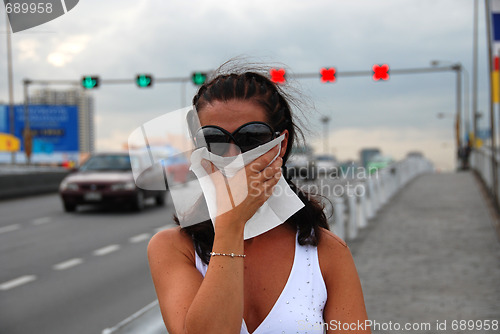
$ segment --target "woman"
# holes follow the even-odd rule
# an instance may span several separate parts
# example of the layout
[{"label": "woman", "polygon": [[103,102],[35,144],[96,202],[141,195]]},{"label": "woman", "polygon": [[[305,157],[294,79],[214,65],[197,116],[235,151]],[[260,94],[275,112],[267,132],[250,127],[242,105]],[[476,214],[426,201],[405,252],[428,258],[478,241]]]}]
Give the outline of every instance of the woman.
[{"label": "woman", "polygon": [[[148,252],[150,267],[163,318],[169,333],[322,333],[326,329],[329,334],[344,324],[348,324],[352,332],[371,332],[359,325],[367,319],[361,287],[350,251],[343,241],[328,230],[328,226],[321,204],[300,191],[290,180],[286,180],[306,205],[284,223],[258,236],[244,240],[244,225],[270,196],[281,175],[281,170],[287,159],[296,136],[296,129],[286,94],[265,76],[254,72],[220,75],[201,86],[193,101],[201,126],[217,127],[230,134],[250,122],[265,122],[280,136],[284,136],[280,146],[273,148],[244,167],[245,187],[241,192],[249,194],[232,209],[217,216],[215,228],[210,221],[184,228],[165,230],[155,235],[149,243]],[[224,183],[216,181],[217,173],[213,173],[219,200]],[[215,171],[213,164],[205,162],[205,168]]]}]

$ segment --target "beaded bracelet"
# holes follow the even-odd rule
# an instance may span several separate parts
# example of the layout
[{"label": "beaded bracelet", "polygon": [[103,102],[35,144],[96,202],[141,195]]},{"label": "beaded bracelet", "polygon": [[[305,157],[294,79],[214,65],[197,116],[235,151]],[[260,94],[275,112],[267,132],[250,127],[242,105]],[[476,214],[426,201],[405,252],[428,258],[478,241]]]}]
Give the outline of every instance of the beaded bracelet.
[{"label": "beaded bracelet", "polygon": [[247,256],[243,254],[244,255],[239,254],[229,253],[230,254],[222,253],[210,252],[210,255],[213,256],[229,256],[233,258],[236,257],[241,257],[243,258]]}]

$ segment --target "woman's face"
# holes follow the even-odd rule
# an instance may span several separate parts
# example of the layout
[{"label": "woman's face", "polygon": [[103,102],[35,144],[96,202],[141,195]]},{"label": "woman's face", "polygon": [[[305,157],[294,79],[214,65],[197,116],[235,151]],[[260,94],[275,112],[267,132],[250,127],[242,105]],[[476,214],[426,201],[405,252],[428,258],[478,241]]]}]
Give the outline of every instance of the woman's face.
[{"label": "woman's face", "polygon": [[[230,100],[226,102],[218,101],[206,105],[200,110],[198,110],[198,115],[201,126],[214,125],[221,127],[231,133],[235,131],[240,126],[249,122],[258,121],[268,123],[268,121],[265,110],[258,104],[250,101],[236,100]],[[285,137],[281,144],[281,151],[280,155],[282,158],[286,151],[288,135],[288,131],[284,130]]]}]

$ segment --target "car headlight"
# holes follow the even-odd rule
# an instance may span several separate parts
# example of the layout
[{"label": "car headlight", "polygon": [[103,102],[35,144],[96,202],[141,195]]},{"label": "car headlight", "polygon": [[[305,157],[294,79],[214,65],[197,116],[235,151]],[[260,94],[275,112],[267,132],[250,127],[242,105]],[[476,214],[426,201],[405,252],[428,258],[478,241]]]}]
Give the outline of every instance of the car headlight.
[{"label": "car headlight", "polygon": [[63,181],[60,186],[60,190],[64,190],[77,191],[79,189],[78,184],[65,181]]},{"label": "car headlight", "polygon": [[124,190],[134,190],[136,187],[134,182],[132,181],[131,181],[124,183],[120,183],[114,184],[111,186],[111,190],[115,191]]}]

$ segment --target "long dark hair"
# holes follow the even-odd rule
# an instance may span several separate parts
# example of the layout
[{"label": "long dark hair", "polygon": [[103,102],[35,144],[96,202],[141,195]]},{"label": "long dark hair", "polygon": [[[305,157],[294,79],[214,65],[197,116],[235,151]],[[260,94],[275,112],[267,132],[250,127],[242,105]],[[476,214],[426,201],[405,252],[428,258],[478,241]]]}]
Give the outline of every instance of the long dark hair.
[{"label": "long dark hair", "polygon": [[[206,105],[216,101],[225,102],[233,100],[246,100],[258,103],[266,112],[269,124],[278,132],[288,130],[288,142],[287,149],[283,157],[283,167],[285,165],[298,134],[302,135],[301,131],[294,121],[291,110],[289,101],[291,97],[283,91],[281,87],[271,81],[267,76],[254,71],[246,71],[239,73],[219,74],[201,86],[193,99],[193,105],[198,112],[203,109]],[[319,227],[329,229],[321,201],[297,187],[287,175],[286,167],[284,167],[283,175],[293,191],[295,191],[305,206],[285,222],[298,230],[298,241],[300,245],[318,245],[320,234]],[[211,220],[207,220],[201,223],[182,228],[182,231],[188,234],[194,242],[195,250],[204,263],[208,264],[214,240],[214,230]],[[175,222],[179,223],[178,218],[174,217]]]}]

